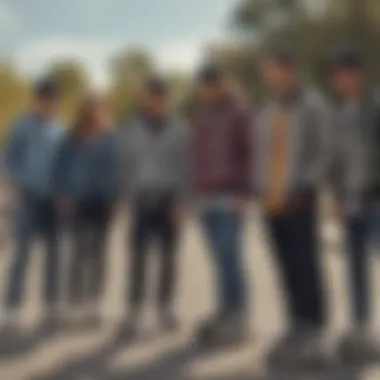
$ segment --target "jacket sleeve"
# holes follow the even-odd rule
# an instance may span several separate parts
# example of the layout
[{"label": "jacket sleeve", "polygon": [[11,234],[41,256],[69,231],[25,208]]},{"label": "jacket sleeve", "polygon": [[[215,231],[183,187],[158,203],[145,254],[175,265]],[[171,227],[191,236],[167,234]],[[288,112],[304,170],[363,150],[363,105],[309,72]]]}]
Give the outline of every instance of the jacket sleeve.
[{"label": "jacket sleeve", "polygon": [[19,119],[12,124],[8,137],[6,140],[6,144],[4,154],[4,160],[5,168],[7,175],[12,183],[17,186],[22,184],[24,175],[23,170],[23,154],[25,147],[26,131],[25,124],[23,119]]},{"label": "jacket sleeve", "polygon": [[330,161],[327,170],[327,186],[333,197],[337,201],[342,201],[342,191],[344,171],[343,158],[341,152],[339,138],[339,133],[338,128],[339,126],[338,115],[334,114],[332,120],[331,144],[331,148]]},{"label": "jacket sleeve", "polygon": [[333,144],[332,125],[333,121],[332,114],[332,110],[328,103],[324,100],[322,96],[316,96],[309,114],[309,126],[310,124],[309,135],[305,137],[309,140],[307,145],[308,145],[312,154],[306,174],[302,185],[306,187],[315,185],[325,183],[328,177],[328,173],[333,160]]},{"label": "jacket sleeve", "polygon": [[69,148],[69,143],[67,137],[63,137],[58,147],[58,149],[53,166],[53,186],[55,194],[59,196],[67,196],[69,192],[68,174],[69,168],[70,153]]},{"label": "jacket sleeve", "polygon": [[108,173],[106,173],[108,181],[109,194],[108,194],[111,199],[115,199],[120,196],[121,190],[121,171],[120,165],[121,145],[120,139],[117,138],[120,137],[116,134],[112,137],[110,145],[109,143],[108,160],[108,165],[107,167]]},{"label": "jacket sleeve", "polygon": [[118,155],[117,159],[118,161],[117,166],[118,180],[117,184],[118,192],[121,197],[130,197],[133,192],[133,175],[132,158],[131,145],[132,125],[127,125],[120,128],[120,132],[118,134],[119,140]]},{"label": "jacket sleeve", "polygon": [[180,122],[179,127],[179,141],[177,149],[178,154],[177,159],[177,172],[178,184],[177,195],[180,201],[184,201],[192,196],[193,190],[191,184],[191,163],[190,140],[190,134],[189,127],[185,122]]},{"label": "jacket sleeve", "polygon": [[254,126],[253,117],[248,111],[244,110],[238,113],[235,127],[236,135],[236,146],[235,150],[237,158],[237,180],[241,192],[245,195],[251,194],[253,189],[253,152],[254,148],[253,133]]}]

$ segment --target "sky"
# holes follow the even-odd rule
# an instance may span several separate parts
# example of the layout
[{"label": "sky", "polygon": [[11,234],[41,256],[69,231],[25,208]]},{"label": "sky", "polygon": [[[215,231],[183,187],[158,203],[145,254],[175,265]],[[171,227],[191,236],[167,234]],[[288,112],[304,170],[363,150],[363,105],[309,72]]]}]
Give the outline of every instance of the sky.
[{"label": "sky", "polygon": [[96,84],[101,86],[107,84],[107,65],[113,54],[122,48],[130,46],[143,46],[155,55],[160,66],[164,69],[178,68],[184,70],[191,70],[199,62],[203,44],[221,39],[228,28],[228,16],[236,0],[0,0],[0,56],[11,59],[22,71],[31,76],[40,75],[53,62],[61,59],[72,58],[78,59],[85,65]]}]

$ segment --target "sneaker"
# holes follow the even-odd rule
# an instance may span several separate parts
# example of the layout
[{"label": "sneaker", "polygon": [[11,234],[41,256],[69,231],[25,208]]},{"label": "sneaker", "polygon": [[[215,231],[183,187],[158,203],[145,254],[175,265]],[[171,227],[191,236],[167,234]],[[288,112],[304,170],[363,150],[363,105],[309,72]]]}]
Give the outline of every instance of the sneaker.
[{"label": "sneaker", "polygon": [[327,368],[331,365],[331,356],[322,334],[318,330],[307,328],[302,328],[288,332],[283,338],[282,337],[269,354],[268,362],[270,367],[275,368],[284,368],[294,370],[319,370]]},{"label": "sneaker", "polygon": [[65,324],[63,319],[62,316],[58,315],[54,312],[55,313],[50,313],[44,317],[39,326],[37,330],[39,335],[46,337],[49,337],[54,336],[60,332],[64,325]]},{"label": "sneaker", "polygon": [[0,328],[0,338],[1,344],[6,344],[12,341],[17,341],[23,338],[24,336],[23,330],[17,322],[7,322],[9,323],[4,323]]},{"label": "sneaker", "polygon": [[86,326],[90,328],[98,328],[101,326],[102,322],[102,316],[100,308],[97,303],[93,303],[84,307],[83,312],[83,320]]},{"label": "sneaker", "polygon": [[297,334],[294,330],[290,330],[277,340],[274,345],[270,350],[268,355],[268,359],[267,359],[269,367],[275,367],[273,368],[285,366],[290,362],[292,353],[296,344],[298,340],[297,338]]},{"label": "sneaker", "polygon": [[160,325],[165,331],[169,331],[171,332],[175,331],[179,329],[179,322],[177,318],[173,312],[169,309],[161,309],[159,312],[159,319]]},{"label": "sneaker", "polygon": [[210,335],[212,335],[217,326],[221,324],[224,318],[224,314],[220,312],[219,312],[214,315],[202,323],[199,328],[198,332],[198,336],[200,340],[205,339]]},{"label": "sneaker", "polygon": [[240,344],[246,341],[248,335],[247,332],[247,327],[245,317],[240,313],[232,313],[222,316],[216,317],[205,324],[200,330],[199,339],[200,344],[207,347],[211,346],[225,346],[229,345]]},{"label": "sneaker", "polygon": [[133,310],[129,315],[126,320],[126,322],[122,325],[117,334],[119,339],[128,341],[135,338],[138,334],[138,332],[140,324],[140,315],[139,311],[135,310]]},{"label": "sneaker", "polygon": [[357,329],[347,334],[342,340],[340,344],[339,350],[341,358],[345,361],[351,363],[373,362],[374,361],[376,362],[380,360],[380,344],[376,337],[369,330],[365,329]]}]

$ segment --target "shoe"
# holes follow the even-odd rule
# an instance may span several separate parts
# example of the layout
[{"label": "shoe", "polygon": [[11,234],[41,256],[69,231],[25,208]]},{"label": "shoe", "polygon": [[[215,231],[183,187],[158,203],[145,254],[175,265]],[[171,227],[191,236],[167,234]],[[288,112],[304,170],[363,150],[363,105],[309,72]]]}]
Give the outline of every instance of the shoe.
[{"label": "shoe", "polygon": [[302,329],[298,330],[294,330],[284,336],[270,353],[268,361],[270,367],[275,368],[283,368],[291,370],[321,370],[330,368],[332,361],[332,357],[322,335],[319,330],[311,329]]},{"label": "shoe", "polygon": [[209,318],[200,325],[197,335],[200,340],[209,338],[208,337],[208,336],[213,335],[214,330],[222,323],[225,315],[224,313],[219,312]]},{"label": "shoe", "polygon": [[20,326],[17,322],[8,322],[3,324],[0,328],[0,339],[1,345],[10,343],[11,342],[17,341],[24,338],[24,334],[23,331]]},{"label": "shoe", "polygon": [[297,343],[297,333],[293,330],[289,330],[291,331],[286,332],[282,337],[278,339],[269,352],[267,360],[268,366],[274,368],[286,366],[290,362],[292,353],[294,349],[294,347]]},{"label": "shoe", "polygon": [[85,324],[87,327],[96,329],[101,327],[103,321],[101,312],[99,307],[97,303],[95,303],[87,306],[84,310],[84,320]]},{"label": "shoe", "polygon": [[46,337],[46,338],[55,336],[57,334],[62,330],[65,323],[61,316],[56,314],[57,313],[49,313],[48,315],[44,317],[37,330],[39,335],[42,336]]},{"label": "shoe", "polygon": [[129,315],[125,323],[124,322],[117,334],[119,339],[123,340],[124,341],[128,341],[134,339],[138,334],[138,332],[140,324],[140,315],[139,311],[135,310],[129,314]]},{"label": "shoe", "polygon": [[173,332],[179,329],[179,322],[177,318],[173,312],[171,310],[167,309],[163,309],[159,311],[159,318],[160,326],[166,331]]},{"label": "shoe", "polygon": [[248,335],[248,329],[246,323],[246,318],[240,313],[229,313],[231,314],[219,315],[209,321],[201,327],[198,337],[199,343],[204,347],[214,348],[244,343],[247,339]]},{"label": "shoe", "polygon": [[339,350],[340,356],[342,360],[348,363],[357,363],[376,362],[380,361],[380,343],[376,337],[367,329],[358,329],[347,334],[342,340],[340,344]]}]

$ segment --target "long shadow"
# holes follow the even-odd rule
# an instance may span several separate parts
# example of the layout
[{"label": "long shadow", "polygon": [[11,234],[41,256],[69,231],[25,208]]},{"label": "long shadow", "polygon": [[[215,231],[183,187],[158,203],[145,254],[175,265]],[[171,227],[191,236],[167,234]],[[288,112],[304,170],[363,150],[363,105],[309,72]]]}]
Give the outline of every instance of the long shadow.
[{"label": "long shadow", "polygon": [[76,335],[80,333],[86,333],[90,331],[94,332],[98,330],[90,326],[87,328],[82,327],[81,329],[62,323],[62,324],[52,328],[42,324],[37,326],[31,331],[28,333],[23,334],[16,338],[9,337],[4,339],[0,339],[0,363],[5,361],[14,359],[20,356],[26,355],[36,349],[43,345],[50,343],[64,335]]},{"label": "long shadow", "polygon": [[273,370],[268,369],[264,374],[258,374],[253,371],[250,373],[247,371],[229,374],[224,376],[222,375],[201,379],[204,380],[360,380],[363,367],[357,366],[345,366],[341,365],[331,369],[322,371],[299,371]]},{"label": "long shadow", "polygon": [[62,365],[51,374],[33,377],[28,380],[76,380],[80,379],[103,380],[191,380],[190,375],[185,371],[188,364],[200,357],[217,354],[225,349],[205,350],[200,349],[197,345],[192,342],[174,348],[151,361],[143,364],[137,368],[129,368],[117,371],[112,370],[109,364],[113,357],[128,346],[141,343],[149,343],[152,339],[156,339],[157,335],[143,337],[136,341],[127,342],[116,338],[114,338],[104,344],[94,352],[88,355],[75,360],[70,361]]},{"label": "long shadow", "polygon": [[147,343],[157,337],[159,335],[150,333],[140,337],[137,339],[129,340],[121,339],[115,335],[104,343],[94,351],[89,354],[80,357],[73,360],[69,360],[65,363],[61,364],[58,368],[51,373],[42,375],[33,376],[28,380],[76,380],[84,378],[94,380],[98,380],[108,379],[112,372],[109,366],[109,364],[113,357],[126,348],[126,347],[138,344]]},{"label": "long shadow", "polygon": [[96,380],[104,377],[107,370],[109,359],[118,353],[124,347],[126,343],[119,339],[113,338],[104,343],[94,351],[87,355],[82,356],[73,360],[70,360],[60,365],[57,369],[50,373],[31,377],[30,380],[77,380],[83,378],[88,378]]},{"label": "long shadow", "polygon": [[171,350],[171,351],[148,363],[144,363],[142,367],[135,369],[128,369],[107,374],[104,378],[99,378],[99,380],[169,380],[191,380],[191,378],[187,372],[186,369],[187,364],[194,360],[199,355],[199,351],[195,345],[189,344],[181,347],[177,347]]},{"label": "long shadow", "polygon": [[[125,369],[127,370],[111,373],[104,373],[99,377],[95,377],[92,379],[101,380],[200,380],[191,376],[186,366],[197,359],[203,353],[194,346],[189,345],[181,348],[177,348],[138,369]],[[349,366],[337,365],[328,370],[314,371],[281,371],[267,370],[265,374],[256,374],[253,368],[252,371],[244,371],[211,377],[203,378],[201,380],[361,380],[362,367],[358,366]]]},{"label": "long shadow", "polygon": [[[146,336],[141,340],[128,342],[114,338],[103,344],[90,354],[63,364],[55,371],[47,375],[33,377],[28,380],[78,380],[82,379],[101,380],[199,380],[192,377],[188,370],[188,365],[194,362],[200,357],[204,358],[219,353],[219,351],[200,350],[196,345],[189,343],[172,349],[149,362],[147,362],[136,368],[128,368],[116,371],[109,366],[112,358],[129,345],[145,342],[148,343],[153,337]],[[204,378],[200,380],[360,380],[364,365],[347,365],[337,362],[326,370],[312,371],[290,371],[268,368],[264,373],[258,374],[252,366],[252,371],[242,371],[225,375]]]},{"label": "long shadow", "polygon": [[28,354],[43,344],[44,344],[59,337],[60,333],[58,332],[49,332],[42,329],[38,327],[29,333],[23,335],[16,338],[9,337],[8,339],[0,339],[0,362],[14,359],[16,357]]}]

